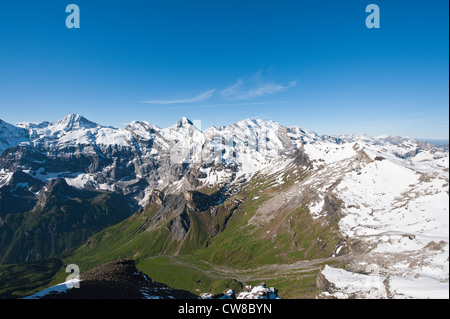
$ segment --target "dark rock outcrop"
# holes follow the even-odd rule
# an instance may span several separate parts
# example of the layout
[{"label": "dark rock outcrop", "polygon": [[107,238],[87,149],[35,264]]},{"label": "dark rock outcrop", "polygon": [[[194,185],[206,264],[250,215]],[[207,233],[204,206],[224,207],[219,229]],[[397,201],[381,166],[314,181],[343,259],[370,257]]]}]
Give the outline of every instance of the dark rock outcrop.
[{"label": "dark rock outcrop", "polygon": [[54,293],[43,296],[42,299],[197,299],[197,296],[187,291],[173,289],[163,284],[152,281],[151,278],[136,268],[135,261],[130,259],[123,259],[106,263],[98,267],[92,269],[80,275],[81,282],[78,288],[73,288],[61,293]]}]

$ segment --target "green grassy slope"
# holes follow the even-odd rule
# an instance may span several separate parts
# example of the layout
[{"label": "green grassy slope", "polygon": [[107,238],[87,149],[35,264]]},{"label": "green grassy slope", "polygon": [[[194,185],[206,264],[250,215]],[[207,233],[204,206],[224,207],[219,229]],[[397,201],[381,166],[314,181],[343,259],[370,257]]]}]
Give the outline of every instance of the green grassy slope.
[{"label": "green grassy slope", "polygon": [[25,297],[33,294],[51,285],[56,275],[60,272],[63,265],[62,261],[58,259],[49,259],[33,263],[17,264],[0,265],[0,299],[16,299]]},{"label": "green grassy slope", "polygon": [[47,258],[59,258],[69,254],[93,234],[130,216],[131,211],[128,200],[123,196],[114,193],[84,192],[75,191],[66,184],[58,187],[62,188],[67,192],[73,192],[74,197],[54,195],[51,189],[48,195],[44,198],[30,211],[6,215],[0,226],[0,263],[7,264],[40,260]]},{"label": "green grassy slope", "polygon": [[[261,227],[257,227],[249,222],[260,206],[278,193],[284,191],[296,181],[300,181],[305,177],[304,172],[297,170],[283,176],[284,184],[278,185],[270,176],[256,175],[237,192],[230,196],[223,202],[204,211],[186,210],[190,225],[189,230],[183,240],[175,240],[169,229],[173,217],[170,206],[165,214],[171,218],[162,218],[159,212],[164,205],[154,201],[129,218],[94,235],[80,247],[67,259],[67,263],[75,263],[86,270],[112,260],[120,258],[133,258],[137,260],[137,267],[151,276],[154,280],[163,282],[175,288],[189,290],[195,293],[210,291],[217,293],[231,285],[236,285],[237,278],[245,279],[245,284],[257,283],[262,280],[280,289],[280,294],[290,298],[305,297],[314,297],[316,293],[315,280],[319,268],[315,266],[300,274],[295,270],[280,273],[278,277],[268,276],[259,273],[257,269],[275,264],[290,264],[304,260],[312,260],[331,257],[340,238],[336,219],[326,223],[322,220],[313,220],[309,213],[306,202],[294,209],[277,212],[276,219]],[[216,272],[219,267],[231,267],[237,275]],[[254,272],[252,277],[240,275]]]}]

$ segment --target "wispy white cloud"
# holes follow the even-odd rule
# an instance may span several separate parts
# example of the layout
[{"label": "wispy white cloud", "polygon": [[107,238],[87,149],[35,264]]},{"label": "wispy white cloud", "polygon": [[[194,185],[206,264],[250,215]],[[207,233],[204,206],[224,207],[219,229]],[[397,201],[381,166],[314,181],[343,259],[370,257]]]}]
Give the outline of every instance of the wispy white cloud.
[{"label": "wispy white cloud", "polygon": [[269,82],[265,82],[262,78],[260,71],[253,76],[249,78],[241,78],[236,81],[236,83],[220,92],[222,96],[229,100],[248,100],[269,95],[275,94],[286,90],[293,87],[297,84],[295,80],[285,84]]},{"label": "wispy white cloud", "polygon": [[[284,84],[267,81],[262,78],[262,73],[261,71],[251,76],[240,78],[232,85],[220,91],[218,95],[225,101],[229,101],[250,100],[282,92],[296,86],[296,81],[292,81]],[[141,102],[143,103],[164,105],[177,104],[195,103],[207,101],[217,92],[215,88],[206,91],[192,98],[180,99],[159,99],[143,101]],[[211,105],[197,105],[196,107],[211,107]]]},{"label": "wispy white cloud", "polygon": [[233,99],[242,99],[246,100],[264,96],[273,94],[281,92],[286,90],[296,85],[296,81],[293,81],[286,85],[280,84],[271,84],[273,83],[262,84],[255,88],[247,91],[241,92],[233,97],[235,98]]},{"label": "wispy white cloud", "polygon": [[205,108],[226,107],[248,106],[263,105],[277,104],[278,105],[288,103],[290,103],[287,101],[273,101],[269,102],[255,102],[235,103],[231,103],[211,104],[196,105],[180,106],[171,106],[168,108],[173,109],[190,109]]},{"label": "wispy white cloud", "polygon": [[244,83],[242,79],[238,79],[236,83],[233,85],[225,89],[220,92],[223,96],[227,97],[229,96],[233,96],[237,95],[240,90],[242,90],[243,83]]},{"label": "wispy white cloud", "polygon": [[192,98],[183,99],[175,100],[163,100],[165,99],[157,100],[152,100],[142,101],[142,103],[157,104],[170,104],[189,103],[193,103],[205,101],[212,97],[217,89],[213,89],[209,90],[202,93]]}]

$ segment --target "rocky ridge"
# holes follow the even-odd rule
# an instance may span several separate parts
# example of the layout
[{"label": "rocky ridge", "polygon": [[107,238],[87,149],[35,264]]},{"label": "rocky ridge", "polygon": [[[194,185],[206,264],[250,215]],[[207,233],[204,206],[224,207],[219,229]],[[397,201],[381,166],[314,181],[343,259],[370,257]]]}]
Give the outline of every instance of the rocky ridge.
[{"label": "rocky ridge", "polygon": [[[353,274],[366,276],[376,270],[375,274],[385,285],[379,296],[421,296],[420,289],[412,291],[405,287],[406,281],[448,290],[448,147],[440,147],[410,138],[385,136],[373,137],[362,135],[326,136],[296,127],[285,127],[273,121],[246,120],[224,127],[201,131],[185,118],[165,130],[147,122],[133,122],[124,129],[102,126],[76,115],[70,115],[60,121],[49,123],[11,125],[1,121],[0,194],[3,199],[0,206],[0,231],[12,229],[11,218],[34,209],[38,204],[44,208],[53,197],[45,195],[53,180],[62,179],[72,188],[85,191],[114,193],[129,200],[130,212],[138,210],[132,219],[142,221],[137,237],[156,232],[158,251],[134,252],[152,254],[164,253],[182,254],[208,246],[215,237],[225,231],[231,221],[250,232],[257,232],[260,240],[276,243],[282,235],[291,238],[290,247],[280,240],[289,253],[285,257],[311,258],[318,254],[342,255],[349,254],[351,260],[346,266],[347,273],[329,266],[323,269],[322,274],[335,288],[327,292],[332,296],[371,295],[358,289],[360,280],[350,283]],[[102,239],[107,250],[107,238],[90,238],[87,246],[96,247]],[[304,226],[312,227],[313,241],[300,230]],[[319,236],[325,231],[339,235],[338,240]],[[64,199],[76,203],[78,199],[66,193]],[[242,236],[227,232],[227,236],[241,240]],[[275,248],[268,246],[276,257]],[[344,284],[338,278],[348,278]],[[212,255],[219,261],[221,255]]]}]

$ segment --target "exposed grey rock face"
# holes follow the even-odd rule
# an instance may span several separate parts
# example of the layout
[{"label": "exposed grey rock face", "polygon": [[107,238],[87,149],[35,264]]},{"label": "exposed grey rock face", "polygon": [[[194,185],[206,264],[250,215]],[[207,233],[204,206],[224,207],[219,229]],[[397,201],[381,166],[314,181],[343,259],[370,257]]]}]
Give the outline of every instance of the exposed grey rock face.
[{"label": "exposed grey rock face", "polygon": [[[202,132],[196,128],[190,120],[183,118],[173,126],[163,129],[144,121],[133,121],[123,130],[94,123],[79,115],[71,114],[53,123],[45,122],[39,124],[27,123],[12,125],[0,120],[0,195],[2,199],[0,206],[0,216],[27,209],[37,202],[45,183],[57,178],[63,178],[70,186],[91,191],[105,190],[118,193],[132,199],[137,206],[143,207],[148,200],[148,195],[155,189],[163,190],[167,194],[181,194],[185,191],[206,188],[223,187],[228,184],[250,179],[254,173],[268,167],[275,167],[284,159],[294,159],[294,164],[303,167],[312,166],[308,151],[312,145],[319,145],[318,150],[325,155],[329,153],[322,145],[340,145],[353,141],[386,147],[396,158],[407,159],[413,157],[423,151],[428,151],[438,158],[442,152],[425,142],[399,137],[386,137],[372,138],[364,135],[322,136],[310,131],[296,127],[284,127],[274,121],[246,120],[220,128],[211,127]],[[356,142],[354,147],[359,159],[368,162],[373,161]],[[207,205],[211,198],[203,198],[200,202]],[[19,175],[24,180],[18,183]],[[318,163],[324,159],[317,157]]]},{"label": "exposed grey rock face", "polygon": [[243,176],[249,177],[255,171],[280,157],[297,156],[299,163],[304,164],[305,160],[300,151],[302,143],[292,142],[287,129],[274,122],[265,122],[258,120],[247,120],[219,129],[211,128],[202,133],[188,119],[184,118],[170,128],[162,129],[146,122],[133,122],[124,129],[117,129],[96,124],[78,115],[72,114],[54,123],[45,122],[40,124],[27,123],[16,126],[1,122],[0,139],[5,149],[1,149],[0,164],[3,177],[0,181],[0,187],[7,184],[8,173],[25,172],[35,179],[46,182],[55,178],[64,178],[69,185],[83,189],[94,190],[100,189],[114,191],[133,198],[142,205],[147,201],[146,195],[153,189],[166,189],[166,192],[177,192],[229,182]]},{"label": "exposed grey rock face", "polygon": [[7,123],[0,119],[0,153],[7,149],[7,148],[12,147],[28,139],[28,135],[26,130],[22,128]]}]

